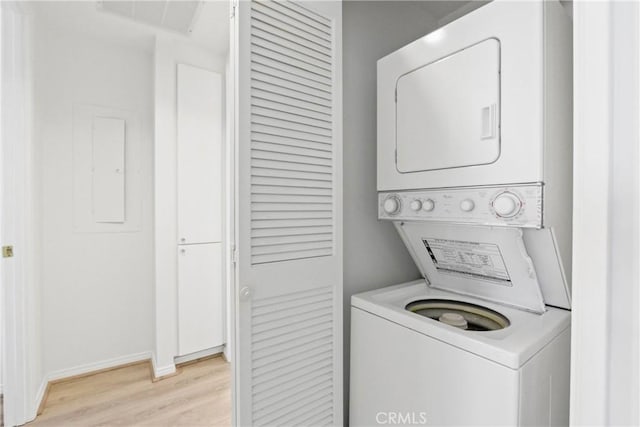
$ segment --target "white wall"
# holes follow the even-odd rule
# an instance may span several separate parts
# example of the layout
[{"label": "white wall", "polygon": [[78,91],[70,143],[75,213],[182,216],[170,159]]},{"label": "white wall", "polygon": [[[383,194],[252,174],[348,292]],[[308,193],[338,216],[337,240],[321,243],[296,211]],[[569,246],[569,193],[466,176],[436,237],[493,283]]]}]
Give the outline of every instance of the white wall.
[{"label": "white wall", "polygon": [[155,275],[156,279],[155,302],[155,341],[154,368],[156,376],[168,375],[175,371],[174,358],[177,354],[177,245],[177,211],[176,188],[177,184],[176,153],[176,71],[178,62],[211,70],[224,75],[225,69],[225,57],[216,55],[199,47],[175,40],[169,37],[160,36],[156,39],[155,52],[155,186]]},{"label": "white wall", "polygon": [[419,278],[419,272],[391,223],[377,221],[376,158],[376,61],[386,55],[436,28],[436,21],[427,12],[422,2],[402,1],[345,1],[343,5],[343,20],[344,132],[344,334],[345,416],[348,416],[348,400],[350,340],[350,299],[353,294]]},{"label": "white wall", "polygon": [[[151,52],[112,43],[107,39],[93,39],[77,35],[67,35],[62,28],[47,27],[46,15],[37,24],[35,43],[35,139],[39,153],[42,193],[42,205],[39,211],[42,227],[42,281],[43,287],[42,310],[44,369],[53,378],[101,367],[101,362],[121,362],[150,355],[153,345],[153,256],[152,115],[153,65]],[[81,160],[74,156],[74,109],[81,105],[88,105],[128,110],[138,115],[138,136],[126,140],[126,192],[135,195],[128,200],[127,215],[137,217],[137,223],[116,232],[98,232],[77,228],[78,211],[74,212],[74,203],[89,206],[78,191],[78,175],[73,172]]]},{"label": "white wall", "polygon": [[640,177],[638,169],[640,153],[640,5],[636,2],[581,2],[574,2],[574,206],[572,345],[571,425],[640,425]]},{"label": "white wall", "polygon": [[636,2],[612,2],[613,30],[612,42],[614,59],[612,81],[612,88],[614,103],[611,116],[613,126],[611,160],[612,174],[610,182],[611,197],[610,272],[608,286],[610,290],[609,313],[610,332],[608,369],[610,374],[608,403],[609,407],[609,425],[640,425],[640,169],[640,4]]}]

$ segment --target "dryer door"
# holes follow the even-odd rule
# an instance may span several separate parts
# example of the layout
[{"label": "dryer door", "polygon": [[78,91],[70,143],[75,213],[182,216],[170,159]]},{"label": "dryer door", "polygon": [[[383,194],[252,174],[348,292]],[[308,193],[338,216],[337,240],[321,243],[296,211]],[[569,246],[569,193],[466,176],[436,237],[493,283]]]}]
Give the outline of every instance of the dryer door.
[{"label": "dryer door", "polygon": [[396,82],[396,165],[399,172],[405,173],[488,164],[497,160],[500,155],[500,41],[491,38],[439,59],[401,76]]}]

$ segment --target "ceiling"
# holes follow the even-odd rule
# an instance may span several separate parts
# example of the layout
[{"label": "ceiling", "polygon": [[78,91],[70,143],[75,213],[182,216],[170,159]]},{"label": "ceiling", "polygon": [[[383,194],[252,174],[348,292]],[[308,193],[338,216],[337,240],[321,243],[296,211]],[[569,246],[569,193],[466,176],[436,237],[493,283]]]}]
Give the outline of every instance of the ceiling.
[{"label": "ceiling", "polygon": [[[29,2],[35,13],[38,27],[41,25],[59,32],[70,33],[80,37],[102,38],[117,43],[123,43],[148,50],[153,48],[155,36],[161,35],[193,43],[209,50],[218,55],[227,55],[229,42],[229,0],[211,0],[200,2],[175,0],[165,1],[143,1],[144,12],[137,15],[131,13],[127,17],[127,7],[131,7],[132,1],[109,1],[112,10],[104,11],[102,2],[90,1],[47,1]],[[158,18],[157,10],[163,11],[167,5],[165,16]],[[121,13],[115,13],[118,6]]]},{"label": "ceiling", "polygon": [[442,26],[490,2],[486,0],[450,0],[446,1],[436,0],[422,0],[420,3],[427,13],[435,19],[439,26]]},{"label": "ceiling", "polygon": [[197,21],[203,5],[203,1],[185,0],[180,1],[172,0],[98,0],[98,9],[107,12],[139,22],[188,35],[193,31],[193,27]]},{"label": "ceiling", "polygon": [[432,0],[428,1],[424,1],[424,6],[432,17],[437,20],[440,20],[450,14],[471,2],[469,1],[441,1]]},{"label": "ceiling", "polygon": [[[155,35],[171,36],[179,40],[188,41],[210,50],[216,55],[227,55],[229,42],[229,0],[209,0],[203,1],[181,0],[94,0],[92,1],[39,1],[29,2],[36,12],[38,24],[64,32],[76,34],[81,37],[106,38],[113,42],[118,42],[141,47],[147,50],[153,49]],[[423,0],[416,2],[441,26],[487,3],[487,1],[471,0]]]}]

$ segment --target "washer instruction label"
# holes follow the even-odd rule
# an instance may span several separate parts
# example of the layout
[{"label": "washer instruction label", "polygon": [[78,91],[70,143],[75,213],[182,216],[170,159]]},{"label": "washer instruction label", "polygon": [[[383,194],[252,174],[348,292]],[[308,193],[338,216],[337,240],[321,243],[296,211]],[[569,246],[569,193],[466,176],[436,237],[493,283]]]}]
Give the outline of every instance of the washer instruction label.
[{"label": "washer instruction label", "polygon": [[498,246],[494,244],[429,238],[422,238],[423,243],[437,270],[446,273],[458,274],[496,281],[506,282],[510,285],[510,277],[506,268],[505,263]]}]

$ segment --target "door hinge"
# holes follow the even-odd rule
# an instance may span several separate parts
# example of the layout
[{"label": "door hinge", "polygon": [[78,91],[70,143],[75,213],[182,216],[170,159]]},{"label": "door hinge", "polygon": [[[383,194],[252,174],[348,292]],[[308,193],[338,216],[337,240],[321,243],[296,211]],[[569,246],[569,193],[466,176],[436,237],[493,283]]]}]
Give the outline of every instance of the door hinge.
[{"label": "door hinge", "polygon": [[238,252],[236,247],[234,246],[232,249],[232,263],[235,264],[237,263],[238,259]]},{"label": "door hinge", "polygon": [[3,258],[10,258],[14,256],[13,247],[14,246],[10,245],[8,246],[3,246],[2,249],[2,254]]}]

